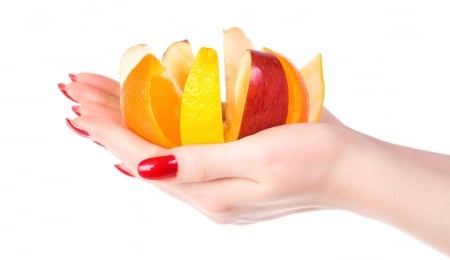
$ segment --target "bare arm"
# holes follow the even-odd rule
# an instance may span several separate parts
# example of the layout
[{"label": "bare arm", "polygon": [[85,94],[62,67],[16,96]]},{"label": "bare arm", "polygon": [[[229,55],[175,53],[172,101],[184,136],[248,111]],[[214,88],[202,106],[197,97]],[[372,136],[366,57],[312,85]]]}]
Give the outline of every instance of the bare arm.
[{"label": "bare arm", "polygon": [[393,144],[356,131],[346,126],[325,109],[323,112],[322,119],[334,125],[347,128],[368,140],[370,148],[363,158],[368,158],[360,162],[361,152],[358,148],[354,150],[358,153],[353,155],[348,159],[347,166],[353,165],[359,167],[344,167],[348,171],[343,171],[339,177],[343,184],[336,186],[342,189],[335,197],[342,197],[342,203],[339,207],[385,222],[398,228],[450,255],[450,155],[436,153]]},{"label": "bare arm", "polygon": [[369,138],[374,144],[374,148],[366,153],[362,158],[357,156],[350,158],[348,164],[357,167],[348,167],[348,171],[342,174],[341,179],[345,182],[341,187],[346,187],[346,191],[342,192],[343,198],[341,207],[384,222],[400,229],[450,255],[450,156],[410,148],[389,143],[371,137]]}]

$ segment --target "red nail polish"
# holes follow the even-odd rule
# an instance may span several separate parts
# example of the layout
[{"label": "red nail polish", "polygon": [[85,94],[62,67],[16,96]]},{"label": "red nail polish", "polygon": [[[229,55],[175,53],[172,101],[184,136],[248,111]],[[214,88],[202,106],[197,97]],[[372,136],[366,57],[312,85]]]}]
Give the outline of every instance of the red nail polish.
[{"label": "red nail polish", "polygon": [[72,121],[66,118],[66,123],[68,127],[76,133],[80,135],[81,136],[85,137],[89,137],[89,135],[87,131],[80,129],[74,126],[72,122],[70,122]]},{"label": "red nail polish", "polygon": [[71,73],[68,74],[68,75],[70,79],[72,82],[76,82],[77,80],[76,75]]},{"label": "red nail polish", "polygon": [[117,170],[126,175],[130,177],[134,177],[133,175],[123,168],[121,164],[115,164],[114,166]]},{"label": "red nail polish", "polygon": [[138,171],[140,176],[145,179],[154,180],[162,180],[171,178],[176,177],[178,168],[178,164],[176,158],[172,155],[168,155],[166,156],[154,157],[146,159],[140,162],[138,166]]},{"label": "red nail polish", "polygon": [[72,106],[72,110],[77,116],[81,116],[81,114],[79,110],[80,106],[78,105],[74,105]]},{"label": "red nail polish", "polygon": [[78,102],[75,100],[70,96],[68,94],[65,88],[66,88],[65,84],[61,83],[59,83],[58,86],[61,92],[69,99],[74,102]]},{"label": "red nail polish", "polygon": [[103,145],[100,143],[96,141],[93,141],[93,142],[101,147],[105,148],[104,145]]}]

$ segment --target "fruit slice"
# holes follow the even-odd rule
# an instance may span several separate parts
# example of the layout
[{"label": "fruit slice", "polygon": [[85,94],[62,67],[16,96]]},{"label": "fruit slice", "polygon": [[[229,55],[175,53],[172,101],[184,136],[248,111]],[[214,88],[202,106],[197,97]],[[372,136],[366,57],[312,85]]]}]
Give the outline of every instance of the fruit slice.
[{"label": "fruit slice", "polygon": [[194,55],[190,44],[188,40],[182,40],[174,43],[170,45],[164,53],[162,59],[162,63],[166,69],[166,74],[170,77],[174,79],[181,91],[184,89],[185,84],[187,76],[191,68],[194,61]]},{"label": "fruit slice", "polygon": [[121,86],[122,86],[124,82],[128,75],[135,66],[142,60],[144,56],[151,53],[150,49],[147,45],[143,44],[138,44],[140,45],[135,45],[127,49],[122,56],[120,63],[119,72],[120,87]]},{"label": "fruit slice", "polygon": [[155,119],[153,128],[156,130],[158,126],[162,133],[166,136],[170,143],[165,144],[161,142],[160,146],[171,147],[181,145],[180,132],[180,120],[181,96],[176,86],[174,86],[172,81],[165,77],[159,76],[154,76],[151,81],[150,91],[147,93],[146,97],[148,104],[151,104],[151,113],[152,111]]},{"label": "fruit slice", "polygon": [[182,144],[219,143],[224,143],[222,116],[220,90],[220,84],[218,58],[216,51],[210,48],[201,48],[198,53],[187,79],[185,85],[181,103],[180,131]]},{"label": "fruit slice", "polygon": [[225,116],[226,120],[225,129],[232,127],[226,122],[231,122],[233,114],[232,112],[235,106],[234,102],[236,98],[235,87],[239,66],[241,66],[240,61],[246,50],[254,48],[251,42],[240,28],[233,27],[223,31],[224,64],[225,68],[226,95]]},{"label": "fruit slice", "polygon": [[165,147],[173,147],[181,144],[178,130],[179,128],[179,118],[180,96],[173,84],[172,81],[162,76],[164,70],[163,66],[157,58],[151,54],[147,54],[128,74],[121,87],[121,108],[124,120],[129,129],[150,142]]},{"label": "fruit slice", "polygon": [[292,62],[283,55],[272,50],[268,48],[263,48],[263,51],[269,52],[277,57],[280,61],[283,67],[288,82],[289,96],[289,106],[288,113],[286,121],[287,124],[291,123],[306,122],[308,121],[309,105],[309,97],[305,83],[303,77],[300,72]]},{"label": "fruit slice", "polygon": [[324,93],[325,89],[323,77],[322,56],[321,54],[317,54],[310,62],[303,67],[300,71],[305,81],[309,95],[310,103],[309,111],[309,115],[308,122],[315,122],[319,121],[323,106],[324,98]]},{"label": "fruit slice", "polygon": [[241,60],[234,91],[235,95],[231,97],[234,106],[231,111],[232,116],[227,118],[229,127],[225,133],[225,141],[232,141],[258,132],[264,129],[279,125],[285,124],[288,112],[288,83],[281,63],[277,57],[269,53],[255,50],[247,50]]},{"label": "fruit slice", "polygon": [[120,64],[121,110],[125,123],[132,131],[151,142],[164,147],[171,147],[188,144],[217,143],[236,140],[271,127],[288,123],[307,122],[315,122],[320,119],[324,98],[324,87],[321,54],[318,55],[299,71],[291,61],[281,54],[266,48],[262,51],[255,51],[251,42],[240,28],[234,27],[224,31],[224,57],[226,88],[226,109],[222,109],[220,94],[220,83],[218,57],[214,49],[202,47],[195,58],[190,43],[186,40],[175,42],[166,49],[161,62],[152,54],[146,45],[137,45],[128,49],[123,56]]}]

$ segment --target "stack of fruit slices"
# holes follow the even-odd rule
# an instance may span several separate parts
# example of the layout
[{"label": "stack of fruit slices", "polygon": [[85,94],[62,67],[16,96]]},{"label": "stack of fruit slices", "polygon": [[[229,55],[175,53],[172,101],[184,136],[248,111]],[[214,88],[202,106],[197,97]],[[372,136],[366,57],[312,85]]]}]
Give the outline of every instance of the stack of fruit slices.
[{"label": "stack of fruit slices", "polygon": [[267,48],[256,50],[241,29],[234,27],[224,31],[224,55],[226,91],[226,103],[222,105],[220,85],[220,72],[217,52],[211,48],[201,47],[195,57],[188,40],[176,42],[169,46],[160,60],[154,55],[146,45],[137,45],[128,49],[123,56],[120,64],[121,108],[123,117],[128,128],[148,141],[163,147],[172,147],[190,144],[221,143],[236,140],[274,126],[293,123],[316,122],[320,117],[324,96],[324,87],[321,57],[320,53],[300,70],[288,59],[279,53]]}]

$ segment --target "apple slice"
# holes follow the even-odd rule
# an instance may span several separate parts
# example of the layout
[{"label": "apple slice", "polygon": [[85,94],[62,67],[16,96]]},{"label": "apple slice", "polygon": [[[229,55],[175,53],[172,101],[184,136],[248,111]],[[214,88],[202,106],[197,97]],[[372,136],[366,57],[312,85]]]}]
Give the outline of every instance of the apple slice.
[{"label": "apple slice", "polygon": [[220,90],[220,83],[218,57],[217,53],[214,49],[202,47],[199,51],[186,81],[181,103],[180,129],[181,135],[181,140],[183,145],[189,144],[214,143],[223,143],[224,139]]},{"label": "apple slice", "polygon": [[166,75],[170,78],[174,79],[180,90],[183,91],[187,77],[194,61],[194,55],[190,44],[188,40],[181,41],[175,42],[168,47],[164,53],[162,57],[162,63],[166,69]]},{"label": "apple slice", "polygon": [[247,50],[241,60],[239,69],[237,73],[234,94],[229,101],[234,105],[231,111],[231,116],[227,118],[229,127],[225,133],[225,141],[232,141],[258,132],[265,129],[279,125],[285,124],[288,112],[288,103],[289,99],[288,84],[284,70],[280,61],[275,55],[265,52],[253,50]]},{"label": "apple slice", "polygon": [[293,123],[306,122],[308,121],[309,103],[309,97],[305,82],[300,72],[292,62],[287,58],[283,55],[272,50],[268,48],[263,48],[263,51],[269,52],[277,57],[280,61],[286,74],[289,90],[289,106],[288,113],[286,121],[287,124]]},{"label": "apple slice", "polygon": [[[240,65],[240,61],[246,50],[254,48],[251,42],[240,28],[236,27],[231,28],[223,31],[223,48],[225,73],[226,91],[225,119],[229,119],[224,121],[228,123],[231,119],[235,105],[234,103],[236,94],[235,93],[235,86],[237,77],[237,73]],[[225,125],[225,129],[232,127],[226,123]]]},{"label": "apple slice", "polygon": [[325,89],[323,75],[322,58],[322,54],[317,54],[312,60],[303,67],[300,71],[304,78],[309,95],[310,102],[309,115],[308,122],[315,122],[319,121],[321,114],[323,106]]}]

